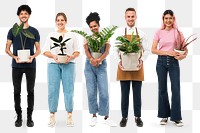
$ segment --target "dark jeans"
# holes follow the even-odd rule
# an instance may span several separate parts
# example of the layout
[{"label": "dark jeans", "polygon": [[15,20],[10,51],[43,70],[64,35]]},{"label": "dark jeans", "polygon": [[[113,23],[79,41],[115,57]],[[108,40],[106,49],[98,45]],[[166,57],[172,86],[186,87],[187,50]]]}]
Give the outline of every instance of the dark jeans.
[{"label": "dark jeans", "polygon": [[[158,56],[156,69],[158,78],[159,99],[158,104],[158,117],[163,118],[171,117],[170,118],[170,120],[174,121],[175,120],[182,120],[181,114],[180,87],[180,73],[179,62],[174,57],[166,56]],[[171,82],[171,90],[172,94],[171,103],[171,110],[170,107],[168,95],[167,86],[167,76],[168,72]]]},{"label": "dark jeans", "polygon": [[32,114],[33,110],[34,102],[34,89],[36,73],[36,68],[12,68],[12,77],[14,89],[14,98],[15,106],[15,110],[17,114],[21,114],[22,111],[21,106],[21,85],[23,73],[25,73],[26,77],[27,91],[28,92],[27,99],[28,106],[27,110],[27,114]]},{"label": "dark jeans", "polygon": [[128,116],[129,100],[130,84],[132,82],[133,100],[134,113],[135,117],[141,117],[141,93],[142,81],[124,81],[120,81],[121,87],[121,110],[122,116],[123,118],[127,118]]}]

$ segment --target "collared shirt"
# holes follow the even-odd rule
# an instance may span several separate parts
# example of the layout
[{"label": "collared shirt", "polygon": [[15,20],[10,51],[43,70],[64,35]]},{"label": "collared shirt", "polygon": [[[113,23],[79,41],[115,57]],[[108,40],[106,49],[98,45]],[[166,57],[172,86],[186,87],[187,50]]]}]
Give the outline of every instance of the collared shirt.
[{"label": "collared shirt", "polygon": [[[127,35],[132,35],[133,32],[135,36],[136,34],[136,29],[135,25],[134,27],[128,27],[128,26],[126,27],[118,28],[115,32],[115,33],[111,39],[111,45],[114,45],[114,49],[114,53],[118,60],[120,61],[119,52],[118,48],[116,47],[115,46],[119,44],[120,42],[115,39],[119,36],[125,35],[125,28],[127,28]],[[150,52],[150,48],[148,40],[144,32],[142,31],[137,27],[138,34],[142,40],[141,39],[141,44],[143,48],[143,51],[141,59],[142,60],[144,61],[147,57]]]},{"label": "collared shirt", "polygon": [[[71,32],[68,32],[64,34],[64,36],[63,40],[65,40],[69,38],[71,38],[70,40],[66,42],[66,49],[64,49],[64,53],[68,55],[72,55],[75,52],[80,52],[80,48],[78,43],[78,39],[76,38],[75,34]],[[49,34],[46,40],[45,45],[43,49],[43,50],[42,54],[43,53],[47,51],[51,52],[52,54],[57,55],[62,52],[60,50],[60,48],[58,47],[56,47],[52,49],[50,48],[53,47],[55,42],[54,41],[50,39],[50,37],[59,38],[59,37],[61,34],[57,32],[53,32]],[[54,59],[50,58],[48,58],[48,63],[55,63]],[[75,60],[71,60],[70,62],[75,62]]]}]

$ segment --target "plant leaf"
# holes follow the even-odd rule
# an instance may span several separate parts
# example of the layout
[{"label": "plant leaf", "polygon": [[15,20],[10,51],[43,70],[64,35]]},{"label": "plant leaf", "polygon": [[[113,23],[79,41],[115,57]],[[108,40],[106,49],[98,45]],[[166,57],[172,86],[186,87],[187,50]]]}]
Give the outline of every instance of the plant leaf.
[{"label": "plant leaf", "polygon": [[22,32],[24,35],[25,36],[28,38],[33,39],[35,39],[35,37],[31,32],[27,30],[23,30]]},{"label": "plant leaf", "polygon": [[60,43],[60,42],[57,38],[51,37],[49,38],[55,42]]},{"label": "plant leaf", "polygon": [[67,39],[62,43],[64,43],[70,40],[72,38],[69,38]]},{"label": "plant leaf", "polygon": [[15,23],[12,28],[12,34],[16,37],[23,29],[24,23],[21,23],[20,27],[17,23]]}]

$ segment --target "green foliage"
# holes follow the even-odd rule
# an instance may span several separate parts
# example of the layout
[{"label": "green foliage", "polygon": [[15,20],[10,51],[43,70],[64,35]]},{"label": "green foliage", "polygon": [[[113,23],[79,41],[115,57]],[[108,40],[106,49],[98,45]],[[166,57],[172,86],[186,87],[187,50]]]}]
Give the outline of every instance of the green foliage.
[{"label": "green foliage", "polygon": [[132,38],[130,42],[125,36],[119,36],[115,39],[117,40],[121,43],[120,44],[116,46],[119,50],[124,52],[124,54],[131,53],[138,53],[140,51],[141,47],[140,45],[141,39],[138,38],[137,35],[133,35],[132,33]]},{"label": "green foliage", "polygon": [[[12,33],[14,36],[15,38],[18,34],[20,36],[20,40],[22,45],[22,48],[25,49],[26,39],[26,38],[35,39],[34,35],[29,31],[27,29],[23,29],[24,25],[24,23],[22,23],[19,25],[16,23],[15,23],[12,28]],[[22,33],[25,37],[24,41],[23,42],[22,35],[21,35]]]},{"label": "green foliage", "polygon": [[115,30],[117,29],[117,26],[111,26],[113,27],[108,27],[104,28],[101,32],[97,33],[93,33],[95,34],[92,36],[89,35],[83,31],[73,30],[70,32],[74,32],[79,34],[86,38],[86,39],[88,42],[89,47],[91,48],[92,52],[100,52],[101,48],[105,45],[109,38],[113,35]]},{"label": "green foliage", "polygon": [[70,40],[72,38],[69,38],[63,41],[63,37],[61,36],[60,35],[58,39],[53,37],[51,37],[49,38],[55,42],[54,44],[53,42],[54,46],[49,49],[52,49],[56,47],[60,47],[61,54],[59,55],[65,55],[64,50],[64,49],[68,49],[66,47],[66,42]]}]

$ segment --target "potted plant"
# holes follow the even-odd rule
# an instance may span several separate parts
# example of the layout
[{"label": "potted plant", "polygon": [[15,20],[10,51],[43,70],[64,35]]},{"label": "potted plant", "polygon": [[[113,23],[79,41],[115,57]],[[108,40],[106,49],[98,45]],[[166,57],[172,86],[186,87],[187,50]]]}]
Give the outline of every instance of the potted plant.
[{"label": "potted plant", "polygon": [[[197,37],[193,38],[190,42],[189,40],[191,37],[195,35],[196,34],[192,34],[192,35],[188,37],[188,38],[183,40],[179,46],[180,47],[177,47],[173,50],[176,52],[181,53],[179,54],[184,54],[185,53],[185,49],[189,44],[197,39]],[[179,32],[179,34],[180,34],[180,33]],[[189,42],[188,43],[188,41],[189,41]]]},{"label": "potted plant", "polygon": [[136,34],[135,36],[133,32],[132,35],[131,41],[130,41],[124,36],[119,36],[115,39],[119,41],[120,42],[117,42],[121,44],[115,46],[117,47],[119,51],[119,55],[122,61],[122,66],[124,71],[137,71],[138,69],[139,58],[141,57],[141,51],[142,49],[140,45],[141,39],[138,38]]},{"label": "potted plant", "polygon": [[[30,54],[30,49],[25,49],[26,41],[27,38],[34,39],[35,39],[34,35],[29,31],[27,29],[23,29],[24,25],[24,23],[22,23],[19,25],[16,23],[15,23],[12,28],[12,33],[14,36],[15,38],[18,34],[20,37],[20,41],[22,46],[22,50],[17,50],[18,55],[20,63],[21,62],[25,62],[29,60]],[[25,37],[23,40],[22,35],[22,33]]]},{"label": "potted plant", "polygon": [[117,28],[117,26],[111,26],[113,27],[108,27],[104,28],[101,32],[97,33],[93,33],[95,34],[91,36],[92,35],[89,35],[83,31],[73,30],[71,31],[74,32],[75,32],[81,35],[86,38],[86,39],[88,42],[88,46],[89,46],[91,50],[91,54],[93,58],[98,58],[103,54],[100,51],[103,46],[105,45],[108,40],[114,33],[114,32]]},{"label": "potted plant", "polygon": [[70,40],[72,38],[69,38],[65,40],[63,40],[63,36],[59,36],[59,38],[58,39],[53,37],[51,37],[49,38],[55,42],[56,43],[52,43],[55,45],[50,48],[51,49],[58,47],[60,48],[61,53],[58,54],[58,61],[61,63],[66,63],[67,59],[68,59],[68,55],[64,52],[64,49],[68,49],[66,47],[66,42]]}]

